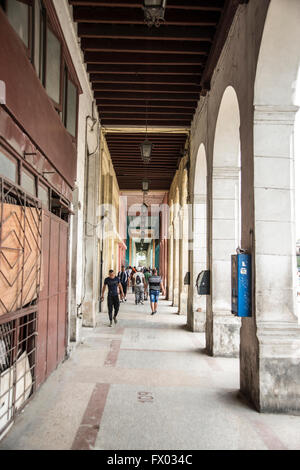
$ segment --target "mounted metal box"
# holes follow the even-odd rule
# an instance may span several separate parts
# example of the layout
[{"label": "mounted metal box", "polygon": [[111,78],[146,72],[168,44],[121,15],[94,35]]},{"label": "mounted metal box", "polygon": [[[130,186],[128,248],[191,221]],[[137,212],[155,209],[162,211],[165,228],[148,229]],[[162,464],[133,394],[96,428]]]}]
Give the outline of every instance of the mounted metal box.
[{"label": "mounted metal box", "polygon": [[236,255],[232,255],[232,313],[239,317],[252,317],[252,297],[251,278],[252,274],[251,265],[251,254],[238,254]]},{"label": "mounted metal box", "polygon": [[199,274],[197,279],[196,284],[198,295],[210,295],[210,271],[206,270],[204,271],[203,271]]}]

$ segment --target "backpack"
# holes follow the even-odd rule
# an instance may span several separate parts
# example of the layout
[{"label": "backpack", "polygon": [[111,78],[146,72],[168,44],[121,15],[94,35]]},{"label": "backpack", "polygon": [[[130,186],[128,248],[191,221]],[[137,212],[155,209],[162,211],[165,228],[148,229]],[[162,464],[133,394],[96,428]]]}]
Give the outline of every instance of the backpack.
[{"label": "backpack", "polygon": [[141,280],[140,275],[137,275],[136,278],[136,285],[137,285],[141,284]]}]

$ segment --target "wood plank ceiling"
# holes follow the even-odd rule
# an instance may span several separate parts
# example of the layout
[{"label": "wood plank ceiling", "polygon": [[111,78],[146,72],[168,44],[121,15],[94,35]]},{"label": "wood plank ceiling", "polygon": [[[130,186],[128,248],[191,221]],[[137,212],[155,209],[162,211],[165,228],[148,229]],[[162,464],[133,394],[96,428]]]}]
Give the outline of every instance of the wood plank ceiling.
[{"label": "wood plank ceiling", "polygon": [[[165,22],[158,28],[154,26],[150,29],[144,22],[143,0],[68,0],[73,7],[73,19],[78,25],[78,34],[98,107],[102,125],[107,127],[116,126],[145,126],[147,121],[148,126],[189,127],[196,109],[200,94],[204,94],[209,90],[211,77],[222,49],[238,5],[248,0],[168,0],[165,15]],[[161,178],[169,167],[169,161],[162,150],[160,156],[161,174],[154,189],[167,189],[167,185],[174,175],[180,153],[175,151],[178,137],[170,135],[166,143],[169,152],[173,153],[172,171],[163,185]],[[131,161],[132,149],[127,134],[126,141],[127,147],[119,139],[114,142],[123,145],[123,149],[116,154],[118,158],[122,155],[128,166],[136,165],[141,171],[142,160],[136,161],[137,154]],[[118,173],[119,164],[115,166],[121,189],[133,189],[132,184],[123,186],[124,177]],[[117,137],[112,135],[108,137],[110,146]],[[133,134],[132,144],[136,144],[136,135]],[[115,148],[110,147],[114,155]],[[136,145],[135,152],[140,151]]]},{"label": "wood plank ceiling", "polygon": [[153,145],[151,164],[145,166],[141,158],[140,145],[146,138],[146,134],[142,133],[131,134],[123,133],[118,134],[112,133],[106,133],[106,139],[112,160],[117,176],[119,186],[121,190],[126,190],[142,189],[142,182],[145,177],[149,180],[151,190],[168,190],[171,184],[180,160],[182,156],[187,136],[186,134],[147,134]]}]

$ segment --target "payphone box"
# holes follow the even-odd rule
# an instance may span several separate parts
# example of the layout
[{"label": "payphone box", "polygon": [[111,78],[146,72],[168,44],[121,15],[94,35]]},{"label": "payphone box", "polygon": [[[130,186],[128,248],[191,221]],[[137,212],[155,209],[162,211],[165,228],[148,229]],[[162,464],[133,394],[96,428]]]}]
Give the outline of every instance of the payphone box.
[{"label": "payphone box", "polygon": [[252,277],[251,262],[251,254],[242,254],[232,255],[232,313],[239,317],[252,317],[252,294],[251,281]]},{"label": "payphone box", "polygon": [[198,295],[210,295],[210,271],[206,270],[204,270],[199,274],[197,279],[196,284]]}]

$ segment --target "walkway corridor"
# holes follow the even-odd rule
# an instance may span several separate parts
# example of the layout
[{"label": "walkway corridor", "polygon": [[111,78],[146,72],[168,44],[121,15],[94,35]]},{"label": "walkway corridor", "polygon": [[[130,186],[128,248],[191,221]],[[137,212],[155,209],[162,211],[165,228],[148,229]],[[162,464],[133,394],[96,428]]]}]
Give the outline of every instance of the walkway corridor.
[{"label": "walkway corridor", "polygon": [[73,353],[70,359],[57,369],[17,420],[15,425],[0,445],[0,449],[97,449],[101,450],[164,449],[178,450],[211,449],[300,449],[300,417],[258,414],[246,405],[237,395],[239,384],[238,360],[208,357],[203,352],[204,334],[188,332],[185,328],[185,318],[177,315],[168,302],[162,300],[159,314],[155,317],[149,316],[149,305],[135,307],[132,294],[126,304],[122,304],[118,326],[109,329],[106,315],[101,313],[96,330],[85,330],[81,345]]}]

